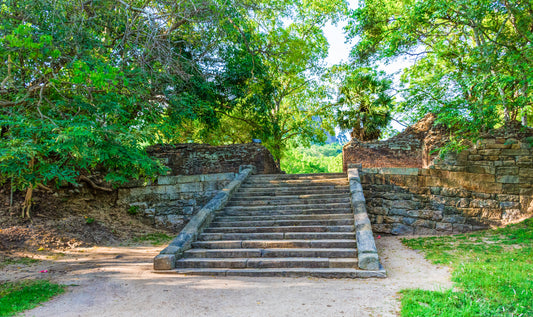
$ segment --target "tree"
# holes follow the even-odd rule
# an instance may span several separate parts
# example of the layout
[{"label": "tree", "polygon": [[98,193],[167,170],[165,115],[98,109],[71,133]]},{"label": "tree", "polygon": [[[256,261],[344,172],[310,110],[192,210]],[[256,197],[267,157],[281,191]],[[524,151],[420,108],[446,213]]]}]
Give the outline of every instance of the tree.
[{"label": "tree", "polygon": [[354,11],[349,28],[352,37],[361,36],[360,40],[352,52],[354,59],[367,64],[400,56],[411,56],[416,63],[405,72],[403,78],[406,88],[404,110],[422,114],[432,112],[439,114],[439,120],[462,131],[461,135],[473,135],[481,131],[521,117],[526,121],[532,115],[533,48],[532,44],[533,6],[529,1],[496,1],[490,0],[474,1],[444,1],[440,0],[408,1],[368,0],[358,9]]},{"label": "tree", "polygon": [[326,69],[322,64],[327,54],[328,44],[321,28],[327,21],[335,21],[344,15],[347,6],[345,1],[297,1],[285,2],[261,1],[256,2],[255,13],[245,28],[235,26],[245,36],[248,56],[253,56],[252,63],[246,64],[253,66],[254,75],[240,91],[232,93],[230,111],[219,111],[221,115],[231,122],[239,121],[245,123],[247,127],[240,135],[247,135],[248,140],[252,138],[260,138],[274,156],[279,161],[289,140],[298,138],[305,143],[325,140],[325,130],[332,132],[330,105],[327,101],[331,93],[328,86],[323,83],[323,75]]},{"label": "tree", "polygon": [[393,107],[393,98],[389,94],[391,87],[391,81],[386,78],[379,78],[380,74],[376,71],[368,68],[358,68],[347,73],[342,80],[339,90],[339,94],[337,104],[340,106],[337,111],[337,122],[342,129],[352,129],[351,136],[361,141],[367,141],[379,139],[384,128],[388,126],[392,119],[391,111]]},{"label": "tree", "polygon": [[167,139],[183,121],[192,120],[208,125],[217,125],[215,112],[225,106],[226,92],[213,79],[224,70],[229,55],[222,54],[234,41],[237,32],[232,21],[242,21],[232,7],[244,4],[227,1],[178,1],[94,0],[84,1],[70,0],[16,1],[6,0],[0,7],[0,107],[0,123],[2,130],[0,141],[0,170],[3,181],[11,181],[12,186],[26,191],[23,215],[29,217],[33,189],[37,186],[43,187],[65,183],[89,182],[92,186],[103,188],[91,176],[99,175],[100,179],[113,183],[157,175],[164,170],[160,163],[147,156],[143,146]]}]

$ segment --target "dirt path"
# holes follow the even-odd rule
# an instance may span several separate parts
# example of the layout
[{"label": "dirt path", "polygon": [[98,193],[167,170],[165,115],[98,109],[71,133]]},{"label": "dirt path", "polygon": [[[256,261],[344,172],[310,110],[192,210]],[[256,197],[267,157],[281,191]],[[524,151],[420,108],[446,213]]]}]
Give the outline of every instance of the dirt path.
[{"label": "dirt path", "polygon": [[[48,268],[50,273],[53,280],[70,286],[67,293],[25,314],[29,316],[228,316],[396,316],[399,310],[398,291],[407,288],[439,289],[451,287],[449,269],[429,264],[422,255],[403,246],[397,237],[383,237],[377,241],[383,263],[390,276],[386,279],[359,279],[355,280],[341,279],[336,280],[309,278],[256,278],[234,277],[180,277],[173,275],[155,274],[151,272],[151,260],[160,248],[95,248],[65,255]],[[32,268],[34,273],[46,268],[46,262]],[[19,272],[11,275],[24,274],[30,273]]]}]

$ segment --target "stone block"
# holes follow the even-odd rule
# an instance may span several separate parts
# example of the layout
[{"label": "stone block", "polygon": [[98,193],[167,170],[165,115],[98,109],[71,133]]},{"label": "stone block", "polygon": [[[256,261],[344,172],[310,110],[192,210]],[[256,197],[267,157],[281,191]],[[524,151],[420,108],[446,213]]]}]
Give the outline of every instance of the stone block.
[{"label": "stone block", "polygon": [[485,149],[483,150],[478,150],[478,154],[487,156],[490,155],[497,155],[501,154],[503,150],[499,149]]},{"label": "stone block", "polygon": [[414,228],[410,226],[402,224],[394,224],[393,227],[392,225],[391,234],[396,235],[406,235],[413,234],[414,232]]},{"label": "stone block", "polygon": [[451,225],[453,226],[452,227],[454,232],[460,232],[460,233],[472,231],[472,226],[467,224],[459,224],[455,223]]},{"label": "stone block", "polygon": [[401,221],[402,223],[407,225],[411,225],[417,221],[417,219],[416,218],[406,217],[402,217]]},{"label": "stone block", "polygon": [[378,215],[384,215],[388,214],[388,209],[383,207],[370,207],[367,209],[368,213],[370,213]]},{"label": "stone block", "polygon": [[502,152],[503,155],[518,156],[524,156],[531,155],[531,153],[529,150],[525,149],[503,149]]},{"label": "stone block", "polygon": [[520,179],[519,176],[503,175],[505,176],[499,176],[496,178],[496,182],[510,184],[515,184],[520,183]]},{"label": "stone block", "polygon": [[481,215],[480,217],[481,219],[494,220],[500,220],[502,216],[502,210],[500,209],[483,208],[481,211]]},{"label": "stone block", "polygon": [[515,209],[520,207],[520,203],[519,202],[509,201],[503,201],[501,202],[500,203],[500,208],[505,209]]},{"label": "stone block", "polygon": [[381,233],[390,234],[392,230],[392,224],[375,224],[372,226],[374,234],[375,233]]},{"label": "stone block", "polygon": [[411,225],[416,228],[417,227],[421,227],[433,229],[435,228],[435,222],[433,221],[420,219],[418,220],[417,220]]},{"label": "stone block", "polygon": [[507,209],[509,210],[505,210],[502,212],[501,219],[505,222],[503,223],[508,223],[519,219],[522,217],[522,213],[521,213],[520,209]]},{"label": "stone block", "polygon": [[533,178],[533,168],[520,168],[519,171],[519,175],[522,179],[524,177],[529,178]]},{"label": "stone block", "polygon": [[452,224],[450,223],[437,222],[436,225],[435,229],[438,231],[444,231],[451,232],[453,229]]},{"label": "stone block", "polygon": [[362,253],[358,254],[358,265],[360,269],[365,270],[379,270],[379,259],[377,253]]},{"label": "stone block", "polygon": [[490,174],[494,174],[495,172],[495,168],[491,166],[486,166],[474,165],[470,165],[472,166],[467,166],[465,169],[466,172],[471,173]]},{"label": "stone block", "polygon": [[401,222],[402,217],[400,216],[383,216],[383,222],[386,223],[397,223]]},{"label": "stone block", "polygon": [[438,231],[435,229],[423,227],[415,227],[415,229],[414,234],[419,235],[434,235],[438,234]]},{"label": "stone block", "polygon": [[512,145],[513,144],[506,144],[508,143],[501,144],[497,143],[499,144],[486,144],[485,147],[487,149],[510,149]]},{"label": "stone block", "polygon": [[460,208],[458,209],[461,214],[466,217],[476,217],[480,215],[481,213],[481,208]]},{"label": "stone block", "polygon": [[474,199],[470,201],[470,203],[469,207],[472,208],[498,208],[499,204],[499,202],[495,200],[489,199]]},{"label": "stone block", "polygon": [[175,268],[176,256],[173,254],[158,254],[154,259],[154,270],[171,270]]},{"label": "stone block", "polygon": [[499,175],[518,175],[519,169],[518,167],[498,167],[496,170],[496,174]]},{"label": "stone block", "polygon": [[442,222],[453,223],[464,223],[465,221],[465,217],[457,215],[447,215],[443,217]]}]

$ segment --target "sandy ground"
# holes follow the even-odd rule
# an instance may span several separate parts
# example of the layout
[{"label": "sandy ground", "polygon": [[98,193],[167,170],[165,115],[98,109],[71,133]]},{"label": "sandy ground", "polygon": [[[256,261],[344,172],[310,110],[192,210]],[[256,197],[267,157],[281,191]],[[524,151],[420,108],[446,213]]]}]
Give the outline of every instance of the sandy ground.
[{"label": "sandy ground", "polygon": [[[2,271],[10,279],[46,274],[57,282],[70,285],[66,293],[33,310],[26,312],[27,316],[231,316],[397,316],[400,305],[397,292],[406,288],[443,289],[452,287],[448,268],[430,265],[421,254],[407,248],[395,237],[383,237],[377,241],[383,265],[388,270],[388,279],[355,279],[278,278],[220,277],[185,277],[151,272],[151,260],[162,247],[140,247],[96,248],[74,251],[50,261],[45,261],[28,269]],[[46,268],[49,273],[38,273]]]}]

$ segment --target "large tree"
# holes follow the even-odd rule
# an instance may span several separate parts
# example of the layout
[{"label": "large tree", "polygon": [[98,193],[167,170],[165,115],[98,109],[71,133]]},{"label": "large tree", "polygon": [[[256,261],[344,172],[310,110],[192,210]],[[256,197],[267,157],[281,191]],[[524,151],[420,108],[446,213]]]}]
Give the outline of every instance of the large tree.
[{"label": "large tree", "polygon": [[527,117],[533,115],[532,102],[533,62],[533,5],[528,1],[496,1],[492,0],[470,1],[465,0],[453,1],[432,0],[414,1],[366,0],[353,13],[351,22],[348,28],[352,37],[361,37],[352,52],[354,59],[361,63],[373,63],[402,56],[411,56],[415,64],[404,73],[403,79],[406,89],[404,110],[422,114],[429,111],[438,113],[440,120],[468,133],[473,133],[521,118],[524,124],[528,123]]},{"label": "large tree", "polygon": [[[246,64],[254,74],[252,78],[246,78],[248,84],[238,91],[232,93],[230,111],[219,111],[226,124],[220,128],[227,130],[237,125],[241,128],[236,140],[260,138],[279,161],[289,141],[296,138],[305,143],[325,140],[325,131],[333,129],[331,106],[327,99],[331,97],[331,89],[324,82],[323,77],[326,70],[324,60],[327,56],[329,46],[321,28],[328,22],[336,22],[346,14],[347,3],[343,0],[329,1],[297,1],[284,2],[272,1],[255,1],[255,14],[251,16],[248,24],[234,27],[242,34],[246,34],[245,39],[247,58],[254,63],[240,64],[241,70]],[[212,135],[211,142],[216,142],[217,137]]]},{"label": "large tree", "polygon": [[229,62],[244,46],[241,35],[236,28],[244,19],[235,7],[251,7],[245,2],[206,0],[202,1],[76,0],[6,0],[0,5],[0,124],[2,128],[0,142],[0,170],[3,181],[10,181],[12,186],[27,191],[23,214],[29,216],[33,188],[63,183],[85,181],[99,188],[90,177],[96,173],[109,182],[123,182],[132,178],[152,176],[162,171],[160,164],[148,157],[143,149],[145,145],[170,139],[182,121],[193,120],[209,125],[217,125],[216,111],[226,106],[228,84],[221,85],[220,77],[227,72]]}]

